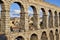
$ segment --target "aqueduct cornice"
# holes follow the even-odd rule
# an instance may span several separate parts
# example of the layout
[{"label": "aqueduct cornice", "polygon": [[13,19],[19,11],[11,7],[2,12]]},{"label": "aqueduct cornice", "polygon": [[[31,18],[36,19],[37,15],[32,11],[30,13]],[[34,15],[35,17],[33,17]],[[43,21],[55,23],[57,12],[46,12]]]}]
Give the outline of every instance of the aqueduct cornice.
[{"label": "aqueduct cornice", "polygon": [[46,2],[37,0],[38,1],[34,0],[1,0],[4,2],[8,4],[10,4],[14,2],[19,2],[23,5],[28,5],[32,4],[35,5],[40,8],[40,6],[44,6],[43,7],[52,9],[60,11],[60,7],[58,7],[54,5],[50,4]]}]

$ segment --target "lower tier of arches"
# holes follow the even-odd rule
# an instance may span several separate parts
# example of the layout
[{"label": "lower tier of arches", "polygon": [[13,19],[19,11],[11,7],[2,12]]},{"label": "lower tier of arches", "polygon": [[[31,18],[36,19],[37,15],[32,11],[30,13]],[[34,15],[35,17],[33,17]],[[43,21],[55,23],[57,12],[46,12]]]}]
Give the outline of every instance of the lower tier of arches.
[{"label": "lower tier of arches", "polygon": [[3,40],[60,40],[59,37],[60,36],[59,31],[58,29],[53,29],[51,30],[47,30],[39,31],[41,30],[35,31],[24,32],[20,33],[22,32],[18,33],[11,33],[8,35],[9,34],[4,35],[6,34],[3,35],[0,35],[0,39]]}]

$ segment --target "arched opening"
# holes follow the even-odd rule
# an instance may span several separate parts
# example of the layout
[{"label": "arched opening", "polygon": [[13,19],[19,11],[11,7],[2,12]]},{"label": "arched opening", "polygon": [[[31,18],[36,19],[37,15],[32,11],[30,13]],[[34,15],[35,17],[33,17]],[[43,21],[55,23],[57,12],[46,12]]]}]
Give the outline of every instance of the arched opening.
[{"label": "arched opening", "polygon": [[59,27],[60,25],[60,11],[59,13]]},{"label": "arched opening", "polygon": [[47,28],[46,25],[46,14],[44,8],[41,8],[40,13],[40,17],[41,21],[40,19],[40,25],[42,29]]},{"label": "arched opening", "polygon": [[54,40],[54,37],[52,29],[49,34],[50,38],[50,40]]},{"label": "arched opening", "polygon": [[43,12],[44,11],[40,10],[40,15],[39,13],[40,17],[40,26],[42,29],[43,23],[42,21],[44,20],[42,20],[43,18]]},{"label": "arched opening", "polygon": [[30,6],[28,9],[28,15],[29,17],[33,17],[33,12],[34,14],[33,7]]},{"label": "arched opening", "polygon": [[15,2],[11,4],[10,9],[10,25],[11,23],[10,27],[11,31],[16,32],[21,32],[19,31],[24,30],[22,29],[25,28],[20,26],[21,20],[20,18],[22,17],[22,12],[24,12],[24,9],[22,4],[18,2]]},{"label": "arched opening", "polygon": [[32,30],[33,24],[33,8],[31,7],[28,8],[28,13],[29,25],[30,30]]},{"label": "arched opening", "polygon": [[15,40],[25,40],[22,36],[18,36]]},{"label": "arched opening", "polygon": [[51,10],[48,10],[49,14],[49,22],[48,20],[49,24],[49,27],[52,28],[53,26],[53,15]]},{"label": "arched opening", "polygon": [[41,40],[48,40],[48,38],[46,32],[44,31],[41,36]]},{"label": "arched opening", "polygon": [[35,20],[36,16],[34,14],[38,13],[36,12],[36,8],[34,6],[30,6],[28,9],[28,13],[29,19],[29,26],[30,30],[34,30],[38,28],[34,25],[37,25],[35,24],[36,22],[36,18]]},{"label": "arched opening", "polygon": [[30,38],[30,40],[38,40],[38,36],[36,34],[32,34]]},{"label": "arched opening", "polygon": [[0,36],[0,40],[7,40],[7,37],[3,34],[1,35]]},{"label": "arched opening", "polygon": [[57,11],[53,12],[55,13],[55,27],[58,27],[58,22]]},{"label": "arched opening", "polygon": [[59,40],[59,36],[58,29],[57,28],[55,32],[56,38],[56,40]]},{"label": "arched opening", "polygon": [[[1,13],[2,9],[1,2],[0,4],[0,29],[1,27]],[[1,33],[1,29],[0,31]]]}]

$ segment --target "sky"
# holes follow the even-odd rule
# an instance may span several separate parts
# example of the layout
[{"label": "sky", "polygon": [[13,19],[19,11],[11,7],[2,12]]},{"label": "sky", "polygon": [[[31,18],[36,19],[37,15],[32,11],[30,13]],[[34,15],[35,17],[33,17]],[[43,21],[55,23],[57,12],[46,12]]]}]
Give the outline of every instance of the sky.
[{"label": "sky", "polygon": [[48,3],[53,4],[59,7],[60,7],[60,0],[43,0],[46,2],[50,2]]},{"label": "sky", "polygon": [[[20,17],[20,14],[18,14],[22,11],[19,10],[21,9],[18,4],[14,3],[12,5],[11,3],[10,10],[10,17]],[[43,0],[46,2],[50,2],[48,3],[53,4],[59,7],[60,7],[60,0]],[[33,14],[33,10],[30,6],[28,9],[28,14],[29,12],[30,16]],[[0,11],[1,11],[1,4],[0,6]],[[39,12],[42,13],[42,11]],[[42,14],[39,15],[42,16]],[[0,12],[0,13],[1,13],[1,12]]]}]

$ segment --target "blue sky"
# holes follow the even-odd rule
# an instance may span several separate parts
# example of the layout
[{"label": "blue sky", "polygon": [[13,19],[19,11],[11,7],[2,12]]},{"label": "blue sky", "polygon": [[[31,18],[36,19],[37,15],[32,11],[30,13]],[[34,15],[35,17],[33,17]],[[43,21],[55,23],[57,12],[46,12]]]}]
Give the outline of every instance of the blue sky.
[{"label": "blue sky", "polygon": [[[20,14],[18,14],[22,11],[19,9],[21,9],[19,5],[17,3],[13,3],[10,8],[10,16],[13,17],[20,17]],[[33,13],[33,10],[30,6],[28,9],[29,14],[30,13]],[[30,15],[31,15],[32,14],[30,14]]]},{"label": "blue sky", "polygon": [[15,3],[13,3],[10,7],[10,16],[13,17],[19,17],[20,16],[19,14],[20,10],[19,12],[20,8],[19,5]]},{"label": "blue sky", "polygon": [[[10,7],[10,15],[11,17],[19,17],[20,16],[19,13],[21,12],[19,10],[20,10],[20,7],[18,6],[18,4],[14,3],[11,5],[11,7]],[[44,0],[45,2],[49,2],[50,4],[53,4],[59,7],[60,7],[60,0]],[[28,8],[28,12],[32,14],[33,12],[32,8],[31,7]],[[0,5],[0,11],[1,11],[1,5]],[[42,15],[42,14],[39,14]],[[41,13],[41,12],[40,13]]]},{"label": "blue sky", "polygon": [[60,0],[46,0],[44,1],[51,3],[49,4],[53,4],[59,7],[60,7]]}]

